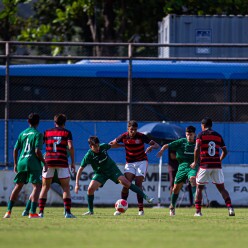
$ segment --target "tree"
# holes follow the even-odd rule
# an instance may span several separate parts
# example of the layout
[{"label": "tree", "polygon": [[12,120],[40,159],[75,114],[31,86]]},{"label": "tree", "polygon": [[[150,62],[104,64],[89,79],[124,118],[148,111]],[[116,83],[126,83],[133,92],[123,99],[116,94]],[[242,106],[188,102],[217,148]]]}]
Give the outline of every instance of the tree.
[{"label": "tree", "polygon": [[22,27],[25,20],[19,16],[17,14],[17,8],[20,3],[28,3],[32,0],[2,0],[2,3],[3,9],[0,13],[0,39],[7,41],[14,40],[16,40],[17,36],[17,34],[21,32],[21,27]]}]

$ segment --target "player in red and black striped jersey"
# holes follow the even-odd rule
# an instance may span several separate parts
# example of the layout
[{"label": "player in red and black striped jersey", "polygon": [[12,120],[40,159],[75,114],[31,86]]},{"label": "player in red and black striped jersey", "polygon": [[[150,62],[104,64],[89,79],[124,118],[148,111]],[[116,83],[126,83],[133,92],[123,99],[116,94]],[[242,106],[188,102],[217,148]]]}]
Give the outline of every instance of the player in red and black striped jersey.
[{"label": "player in red and black striped jersey", "polygon": [[[151,140],[148,136],[138,132],[137,133],[138,123],[133,120],[128,122],[128,131],[120,135],[114,140],[110,142],[111,145],[119,143],[123,143],[126,153],[126,163],[125,167],[124,172],[125,177],[131,182],[135,179],[135,185],[142,189],[142,184],[146,175],[148,163],[147,153],[151,153],[152,149],[157,149],[159,146],[155,141]],[[144,215],[143,204],[143,198],[139,195],[137,195],[138,204],[139,210],[138,215]],[[122,199],[127,200],[129,192],[128,188],[123,187],[121,195]],[[145,144],[151,145],[145,150]],[[119,212],[115,212],[114,216],[115,215],[119,215]]]},{"label": "player in red and black striped jersey", "polygon": [[74,151],[72,139],[72,134],[69,130],[65,129],[66,117],[64,114],[59,114],[54,116],[55,128],[49,129],[45,131],[44,136],[44,141],[46,145],[46,155],[45,160],[48,167],[48,170],[42,174],[42,188],[39,201],[40,214],[43,218],[45,203],[46,205],[47,194],[50,188],[55,171],[57,171],[58,178],[60,182],[61,186],[63,190],[63,198],[65,210],[65,218],[74,218],[75,216],[71,214],[70,209],[71,209],[71,205],[70,184],[69,186],[70,179],[70,175],[68,161],[68,150],[71,158],[71,169],[72,173],[75,173],[74,155]]},{"label": "player in red and black striped jersey", "polygon": [[[197,137],[194,155],[194,161],[191,165],[192,168],[196,168],[195,167],[199,158],[200,158],[200,167],[196,178],[197,188],[195,202],[196,211],[195,216],[202,216],[201,210],[202,194],[204,187],[210,180],[215,184],[218,190],[222,196],[228,209],[229,216],[235,216],[235,213],[231,203],[231,200],[228,192],[225,188],[224,183],[224,177],[221,165],[221,161],[226,157],[227,153],[227,149],[225,145],[224,141],[221,135],[212,129],[212,120],[206,116],[201,123],[202,132],[199,133]],[[220,150],[222,151],[220,155]]]}]

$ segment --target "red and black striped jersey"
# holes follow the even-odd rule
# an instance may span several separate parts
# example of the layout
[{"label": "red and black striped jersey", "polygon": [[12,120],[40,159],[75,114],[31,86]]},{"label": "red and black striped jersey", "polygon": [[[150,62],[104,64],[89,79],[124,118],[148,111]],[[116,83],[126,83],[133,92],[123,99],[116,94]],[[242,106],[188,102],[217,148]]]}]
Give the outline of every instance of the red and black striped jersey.
[{"label": "red and black striped jersey", "polygon": [[145,135],[139,132],[137,132],[135,136],[132,139],[127,131],[116,138],[117,143],[118,143],[122,142],[125,146],[126,156],[126,162],[128,163],[141,161],[146,160],[148,160],[147,156],[145,152],[145,148],[144,143],[149,144],[151,140]]},{"label": "red and black striped jersey", "polygon": [[196,143],[200,144],[200,167],[203,168],[221,168],[220,153],[220,148],[226,147],[223,139],[221,135],[215,131],[210,129],[202,131],[198,135],[196,141]]},{"label": "red and black striped jersey", "polygon": [[60,167],[64,168],[68,167],[68,162],[67,151],[68,141],[72,140],[72,133],[68,130],[64,128],[57,127],[44,131],[44,142],[46,146],[46,155],[45,160],[49,168],[50,167]]}]

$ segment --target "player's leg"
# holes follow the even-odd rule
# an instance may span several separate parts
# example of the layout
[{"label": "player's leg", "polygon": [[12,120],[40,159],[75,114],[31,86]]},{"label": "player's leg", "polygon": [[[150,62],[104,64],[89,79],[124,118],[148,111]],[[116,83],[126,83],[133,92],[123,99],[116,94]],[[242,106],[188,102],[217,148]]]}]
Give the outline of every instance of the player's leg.
[{"label": "player's leg", "polygon": [[[126,163],[124,169],[124,175],[130,183],[131,182],[134,180],[136,172],[135,163]],[[122,199],[127,200],[129,193],[129,189],[125,187],[122,188],[121,197]]]},{"label": "player's leg", "polygon": [[229,216],[235,216],[235,213],[233,208],[232,205],[231,199],[229,193],[226,189],[224,185],[224,177],[222,169],[217,169],[213,171],[212,176],[212,180],[218,190],[222,196],[225,202],[227,209],[228,207]]},{"label": "player's leg", "polygon": [[32,184],[33,189],[32,191],[29,200],[30,198],[31,203],[30,205],[29,218],[36,218],[40,217],[36,212],[36,211],[38,204],[39,196],[41,189],[41,184],[39,183],[37,184]]},{"label": "player's leg", "polygon": [[70,185],[70,175],[69,168],[57,168],[54,173],[54,176],[56,171],[57,171],[57,175],[62,189],[63,191],[63,199],[65,214],[64,212],[65,218],[75,218],[75,217],[71,212],[71,202]]},{"label": "player's leg", "polygon": [[10,218],[12,210],[13,207],[23,186],[25,184],[23,183],[16,183],[16,184],[10,196],[7,206],[7,211],[4,216],[3,218]]},{"label": "player's leg", "polygon": [[44,215],[44,209],[46,204],[47,198],[47,194],[50,188],[54,174],[55,170],[55,168],[51,168],[49,167],[46,172],[42,171],[42,186],[41,191],[39,197],[39,214],[42,218]]},{"label": "player's leg", "polygon": [[5,215],[4,214],[4,218],[10,218],[12,209],[17,199],[19,194],[22,189],[24,184],[28,182],[27,179],[27,172],[25,171],[21,171],[17,173],[14,179],[15,184],[16,182],[14,189],[13,189],[9,199],[7,207],[7,211]]},{"label": "player's leg", "polygon": [[[144,210],[143,197],[139,194],[137,194],[138,207],[139,209],[138,215],[142,216],[143,214],[144,216]],[[135,184],[138,188],[142,190],[143,189],[142,185],[144,180],[144,177],[142,176],[136,176],[135,180]]]},{"label": "player's leg", "polygon": [[[142,190],[144,190],[143,189],[142,185],[147,172],[148,164],[147,160],[142,161],[136,162],[135,161],[134,166],[136,170],[135,179],[135,185]],[[138,215],[144,215],[144,211],[143,198],[141,195],[137,194],[137,198],[139,210]]]},{"label": "player's leg", "polygon": [[195,204],[196,212],[194,216],[202,216],[201,210],[202,204],[202,192],[205,186],[209,181],[210,173],[211,173],[211,169],[205,169],[199,168],[196,178],[196,187]]},{"label": "player's leg", "polygon": [[117,180],[125,187],[142,196],[148,203],[152,203],[154,199],[155,198],[152,198],[148,196],[139,188],[135,185],[130,182],[122,175],[120,176],[119,176]]},{"label": "player's leg", "polygon": [[188,173],[188,179],[191,186],[191,188],[193,199],[195,199],[196,189],[196,180],[197,170],[195,169],[190,169]]},{"label": "player's leg", "polygon": [[[30,207],[29,218],[36,218],[40,217],[36,212],[36,208],[37,210],[39,196],[41,189],[42,182],[41,177],[42,173],[41,169],[37,170],[30,170],[28,173],[28,182],[33,184],[32,185],[33,189],[31,193],[29,198],[31,202]],[[40,166],[38,163],[37,168],[41,167]]]},{"label": "player's leg", "polygon": [[82,215],[93,215],[94,213],[94,193],[97,189],[103,185],[102,183],[96,180],[95,181],[95,176],[94,176],[90,183],[88,187],[87,193],[88,207],[88,212],[87,212]]},{"label": "player's leg", "polygon": [[22,216],[28,216],[29,214],[29,213],[31,206],[31,198],[30,200],[31,195],[26,203],[24,211],[22,212]]},{"label": "player's leg", "polygon": [[178,197],[181,189],[184,183],[185,182],[180,181],[178,183],[176,178],[175,177],[175,182],[173,188],[171,196],[170,209],[170,216],[174,216],[175,214],[175,210]]},{"label": "player's leg", "polygon": [[44,178],[43,176],[42,181],[42,186],[41,191],[39,197],[39,204],[38,202],[39,208],[39,214],[42,218],[44,215],[44,209],[46,204],[47,198],[47,194],[50,188],[52,180],[52,178]]},{"label": "player's leg", "polygon": [[187,178],[187,168],[185,168],[185,166],[180,165],[182,166],[179,166],[178,170],[175,177],[174,185],[172,190],[170,207],[170,216],[174,216],[175,214],[175,209],[177,201],[177,200],[179,196],[180,191]]},{"label": "player's leg", "polygon": [[[125,200],[127,200],[129,193],[129,189],[125,187],[123,187],[121,193],[121,198]],[[127,172],[124,174],[128,181],[131,182],[134,180],[135,176],[136,175],[130,172]]]}]

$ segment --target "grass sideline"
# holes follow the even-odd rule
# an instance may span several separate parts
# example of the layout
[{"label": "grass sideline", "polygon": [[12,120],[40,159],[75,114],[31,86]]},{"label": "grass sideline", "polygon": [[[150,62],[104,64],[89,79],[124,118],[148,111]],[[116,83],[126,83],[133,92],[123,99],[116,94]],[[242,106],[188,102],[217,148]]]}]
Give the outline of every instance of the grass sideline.
[{"label": "grass sideline", "polygon": [[[244,208],[235,209],[236,213],[236,217],[229,217],[227,209],[223,208],[203,208],[203,217],[194,217],[194,208],[182,208],[176,209],[176,216],[170,218],[167,208],[145,208],[145,216],[138,216],[137,208],[129,208],[126,213],[120,216],[113,216],[114,208],[95,208],[95,214],[92,216],[82,216],[82,213],[88,210],[85,208],[73,208],[72,213],[78,217],[75,219],[65,219],[63,215],[63,207],[45,207],[45,217],[42,219],[30,219],[21,216],[24,207],[13,207],[11,219],[5,219],[1,218],[0,225],[0,230],[1,236],[0,247],[5,248],[66,248],[70,247],[75,248],[96,248],[103,247],[110,248],[114,247],[123,248],[141,248],[145,247],[156,248],[186,248],[190,247],[211,248],[215,247],[222,248],[246,247],[248,240],[247,229],[248,231],[248,210]],[[0,207],[2,217],[7,207]]]}]

